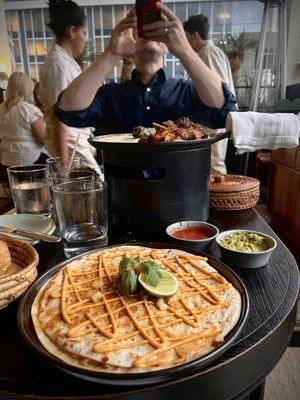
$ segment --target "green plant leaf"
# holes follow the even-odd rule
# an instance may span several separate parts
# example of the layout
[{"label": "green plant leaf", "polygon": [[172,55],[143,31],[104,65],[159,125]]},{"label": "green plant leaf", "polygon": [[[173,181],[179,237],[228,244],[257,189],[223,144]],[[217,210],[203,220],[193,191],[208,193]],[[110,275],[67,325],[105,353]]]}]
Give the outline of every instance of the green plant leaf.
[{"label": "green plant leaf", "polygon": [[141,263],[141,266],[146,265],[149,267],[160,270],[161,269],[163,269],[162,265],[161,265],[156,262],[152,260],[148,260]]},{"label": "green plant leaf", "polygon": [[159,270],[161,268],[158,264],[151,260],[149,260],[140,264],[140,267],[143,274],[143,280],[148,284],[151,286],[156,287],[161,279],[162,275]]},{"label": "green plant leaf", "polygon": [[119,272],[120,274],[128,270],[129,269],[133,269],[137,267],[139,265],[140,261],[140,257],[132,258],[122,257],[124,258],[120,261],[119,268]]},{"label": "green plant leaf", "polygon": [[138,278],[133,269],[131,268],[127,270],[120,274],[117,280],[117,287],[120,293],[124,295],[125,296],[133,295],[137,288]]}]

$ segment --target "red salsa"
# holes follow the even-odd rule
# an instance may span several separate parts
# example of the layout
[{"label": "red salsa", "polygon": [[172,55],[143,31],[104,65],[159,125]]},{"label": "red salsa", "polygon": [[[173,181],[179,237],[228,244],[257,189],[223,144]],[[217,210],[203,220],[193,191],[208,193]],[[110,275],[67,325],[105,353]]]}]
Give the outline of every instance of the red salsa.
[{"label": "red salsa", "polygon": [[180,229],[175,231],[171,233],[172,236],[177,238],[191,240],[197,240],[206,239],[212,236],[213,236],[213,232],[205,227],[201,227],[195,226],[196,227],[192,227]]}]

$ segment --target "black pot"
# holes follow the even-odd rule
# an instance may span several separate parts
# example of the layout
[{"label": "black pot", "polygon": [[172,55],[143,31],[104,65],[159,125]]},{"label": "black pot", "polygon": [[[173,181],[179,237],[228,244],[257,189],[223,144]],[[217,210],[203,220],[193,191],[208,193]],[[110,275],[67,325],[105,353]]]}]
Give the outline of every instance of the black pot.
[{"label": "black pot", "polygon": [[91,140],[92,145],[103,151],[103,156],[105,180],[108,184],[109,203],[109,227],[115,230],[128,230],[134,232],[147,233],[162,232],[171,223],[183,220],[195,220],[206,221],[209,214],[209,187],[211,144],[228,136],[223,134],[213,138],[194,141],[149,144],[102,142],[101,137]]}]

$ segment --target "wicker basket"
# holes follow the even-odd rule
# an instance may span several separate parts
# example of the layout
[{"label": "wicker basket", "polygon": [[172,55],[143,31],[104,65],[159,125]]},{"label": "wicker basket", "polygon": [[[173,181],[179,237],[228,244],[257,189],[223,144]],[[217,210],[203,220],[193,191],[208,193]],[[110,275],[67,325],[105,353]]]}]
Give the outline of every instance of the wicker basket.
[{"label": "wicker basket", "polygon": [[0,309],[5,307],[22,294],[35,279],[37,275],[37,267],[39,259],[37,252],[31,245],[24,241],[6,236],[0,236],[0,240],[4,241],[7,245],[11,256],[12,262],[22,268],[20,271],[0,276]]},{"label": "wicker basket", "polygon": [[248,209],[256,205],[259,198],[260,190],[260,182],[256,179],[251,177],[236,175],[211,175],[210,186],[210,208],[214,210],[225,211],[243,210]]}]

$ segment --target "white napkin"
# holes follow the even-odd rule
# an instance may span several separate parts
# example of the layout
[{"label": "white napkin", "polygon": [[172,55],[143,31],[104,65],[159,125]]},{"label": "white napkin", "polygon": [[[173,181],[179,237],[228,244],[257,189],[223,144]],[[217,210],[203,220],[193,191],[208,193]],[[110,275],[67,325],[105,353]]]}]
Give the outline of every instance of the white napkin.
[{"label": "white napkin", "polygon": [[231,130],[234,145],[237,149],[237,154],[242,154],[246,152],[252,152],[261,149],[294,148],[298,146],[299,142],[300,124],[300,112],[298,115],[282,113],[277,113],[273,114],[252,112],[230,112],[227,118],[227,122],[226,127],[227,131]]}]

